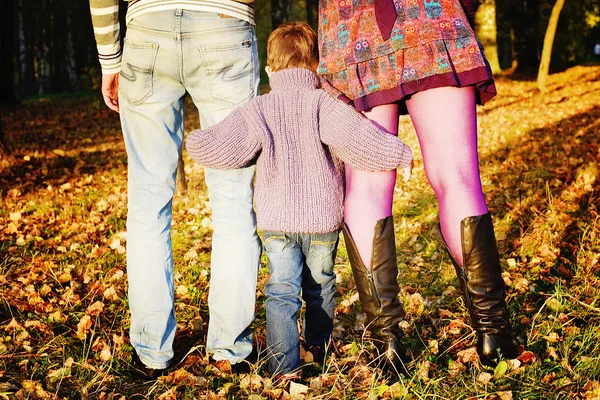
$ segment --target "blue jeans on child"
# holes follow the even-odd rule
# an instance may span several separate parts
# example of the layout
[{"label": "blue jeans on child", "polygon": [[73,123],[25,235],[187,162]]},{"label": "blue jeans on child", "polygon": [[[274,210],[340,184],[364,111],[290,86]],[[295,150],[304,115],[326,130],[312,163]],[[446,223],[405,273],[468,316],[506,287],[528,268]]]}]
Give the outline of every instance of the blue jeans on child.
[{"label": "blue jeans on child", "polygon": [[[131,314],[130,336],[132,344],[144,365],[157,369],[167,368],[173,356],[173,343],[176,327],[174,303],[174,269],[170,230],[177,169],[184,136],[184,97],[188,92],[199,111],[201,127],[206,129],[224,119],[232,110],[246,103],[258,93],[259,69],[255,31],[253,26],[236,18],[227,18],[215,13],[174,9],[147,13],[134,18],[128,24],[124,47],[119,90],[121,123],[128,157],[127,270],[129,285],[129,303]],[[213,227],[210,291],[208,300],[210,313],[207,347],[215,359],[237,363],[250,354],[252,347],[250,324],[254,316],[256,281],[261,249],[252,202],[254,169],[253,165],[237,170],[219,170],[205,169],[205,178],[209,190]]]},{"label": "blue jeans on child", "polygon": [[325,345],[329,340],[333,330],[334,298],[336,290],[334,268],[337,247],[339,239],[339,231],[324,234],[265,231],[263,237],[264,250],[269,262],[270,279],[265,287],[266,298],[267,343],[269,358],[269,371],[274,376],[291,373],[300,367],[300,338],[298,328],[298,314],[304,298],[306,305],[303,332],[306,345]]}]

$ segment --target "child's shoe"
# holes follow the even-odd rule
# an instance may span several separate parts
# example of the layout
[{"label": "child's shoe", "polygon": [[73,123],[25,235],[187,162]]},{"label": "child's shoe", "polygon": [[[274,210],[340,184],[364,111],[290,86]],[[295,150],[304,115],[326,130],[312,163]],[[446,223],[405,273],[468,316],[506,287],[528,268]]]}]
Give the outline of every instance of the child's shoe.
[{"label": "child's shoe", "polygon": [[334,348],[332,339],[326,343],[318,344],[313,344],[303,343],[304,351],[311,353],[313,358],[313,362],[320,364],[323,364],[327,355],[332,353]]}]

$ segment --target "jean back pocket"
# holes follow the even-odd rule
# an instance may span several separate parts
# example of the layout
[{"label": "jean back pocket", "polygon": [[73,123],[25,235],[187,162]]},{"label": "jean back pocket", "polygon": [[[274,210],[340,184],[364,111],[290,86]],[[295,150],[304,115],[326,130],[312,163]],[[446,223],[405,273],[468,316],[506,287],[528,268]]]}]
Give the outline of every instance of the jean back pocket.
[{"label": "jean back pocket", "polygon": [[153,72],[158,50],[158,45],[153,43],[134,43],[125,39],[124,48],[120,74],[119,91],[120,96],[124,97],[130,104],[135,105],[143,103],[153,92]]},{"label": "jean back pocket", "polygon": [[255,44],[252,39],[246,39],[240,42],[227,44],[206,45],[199,48],[211,95],[214,100],[229,105],[237,106],[243,104],[256,94],[256,72],[258,67],[254,48]]}]

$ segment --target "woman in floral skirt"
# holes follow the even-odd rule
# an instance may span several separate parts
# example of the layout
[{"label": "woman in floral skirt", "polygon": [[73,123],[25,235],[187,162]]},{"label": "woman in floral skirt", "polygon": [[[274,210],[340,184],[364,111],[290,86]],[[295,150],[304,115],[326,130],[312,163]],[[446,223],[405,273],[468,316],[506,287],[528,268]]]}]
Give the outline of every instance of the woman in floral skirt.
[{"label": "woman in floral skirt", "polygon": [[[476,104],[483,104],[496,94],[493,78],[482,48],[472,29],[475,8],[472,0],[320,0],[319,27],[320,62],[319,71],[325,89],[349,103],[391,134],[398,135],[398,115],[408,113],[416,130],[428,179],[437,197],[440,223],[435,236],[448,252],[456,270],[477,337],[477,350],[482,364],[494,365],[500,356],[513,358],[518,355],[505,301],[504,287],[491,217],[482,190],[478,166]],[[396,171],[363,172],[346,165],[345,226],[343,230],[354,277],[371,336],[387,364],[398,371],[403,370],[399,323],[405,315],[398,298],[397,265],[392,210],[392,200],[396,178]]]}]

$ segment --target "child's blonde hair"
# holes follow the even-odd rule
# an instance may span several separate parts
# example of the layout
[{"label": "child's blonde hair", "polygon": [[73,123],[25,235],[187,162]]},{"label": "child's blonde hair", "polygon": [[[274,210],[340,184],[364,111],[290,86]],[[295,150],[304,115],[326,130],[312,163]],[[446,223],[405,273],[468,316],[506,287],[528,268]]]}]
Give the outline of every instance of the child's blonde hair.
[{"label": "child's blonde hair", "polygon": [[317,35],[307,22],[292,22],[279,25],[269,36],[267,47],[267,64],[273,72],[288,68],[304,68],[316,70],[318,63],[318,50]]}]

